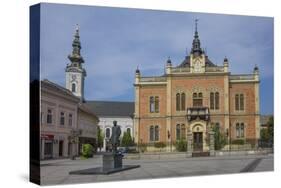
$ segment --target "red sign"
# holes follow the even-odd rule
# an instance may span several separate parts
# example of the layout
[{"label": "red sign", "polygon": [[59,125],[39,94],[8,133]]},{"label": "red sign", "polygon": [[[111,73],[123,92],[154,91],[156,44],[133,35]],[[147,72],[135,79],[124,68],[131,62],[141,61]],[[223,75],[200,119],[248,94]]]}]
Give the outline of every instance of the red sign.
[{"label": "red sign", "polygon": [[54,135],[43,134],[42,133],[41,138],[47,139],[51,139],[50,140],[54,139]]}]

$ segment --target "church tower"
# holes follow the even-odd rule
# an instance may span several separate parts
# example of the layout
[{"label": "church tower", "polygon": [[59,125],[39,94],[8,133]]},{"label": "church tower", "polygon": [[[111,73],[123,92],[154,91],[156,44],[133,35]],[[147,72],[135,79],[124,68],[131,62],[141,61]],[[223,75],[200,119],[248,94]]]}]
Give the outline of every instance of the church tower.
[{"label": "church tower", "polygon": [[202,50],[198,33],[197,29],[197,25],[198,19],[196,19],[195,22],[195,32],[193,41],[192,46],[192,48],[190,54],[190,60],[191,72],[196,73],[204,73],[205,71],[205,66],[206,68],[205,61],[205,55],[204,50]]},{"label": "church tower", "polygon": [[71,63],[67,65],[65,70],[66,74],[66,88],[72,92],[72,93],[78,97],[80,97],[81,101],[84,101],[84,80],[86,76],[86,72],[82,65],[84,62],[84,60],[80,53],[81,47],[78,24],[77,25],[72,45],[73,49],[71,54],[67,56]]}]

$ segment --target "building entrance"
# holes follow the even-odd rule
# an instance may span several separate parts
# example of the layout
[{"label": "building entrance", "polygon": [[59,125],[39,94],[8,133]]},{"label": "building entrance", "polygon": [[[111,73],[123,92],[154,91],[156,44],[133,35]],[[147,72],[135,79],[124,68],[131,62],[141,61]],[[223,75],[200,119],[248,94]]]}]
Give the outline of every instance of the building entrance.
[{"label": "building entrance", "polygon": [[201,132],[194,132],[193,135],[193,151],[203,151],[203,133]]}]

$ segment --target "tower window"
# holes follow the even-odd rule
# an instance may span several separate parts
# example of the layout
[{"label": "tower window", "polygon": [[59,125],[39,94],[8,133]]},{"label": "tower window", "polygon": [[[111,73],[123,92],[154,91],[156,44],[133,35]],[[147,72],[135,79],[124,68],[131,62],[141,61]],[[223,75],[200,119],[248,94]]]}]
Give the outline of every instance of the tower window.
[{"label": "tower window", "polygon": [[76,92],[76,84],[74,83],[72,83],[72,92]]},{"label": "tower window", "polygon": [[50,109],[48,109],[47,114],[47,124],[52,124],[52,110]]}]

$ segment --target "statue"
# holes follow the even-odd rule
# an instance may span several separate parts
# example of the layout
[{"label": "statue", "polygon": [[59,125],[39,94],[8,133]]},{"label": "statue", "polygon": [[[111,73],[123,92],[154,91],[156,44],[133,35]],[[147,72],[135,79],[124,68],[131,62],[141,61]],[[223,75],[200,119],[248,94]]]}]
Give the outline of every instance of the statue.
[{"label": "statue", "polygon": [[112,146],[112,153],[108,152],[104,153],[102,159],[102,166],[100,167],[91,168],[82,170],[72,171],[68,173],[71,174],[89,174],[87,175],[94,174],[105,174],[105,175],[131,169],[138,168],[141,166],[139,165],[123,165],[122,159],[123,155],[119,153],[117,153],[117,147],[119,144],[119,138],[121,134],[121,131],[120,126],[117,125],[117,121],[113,121],[114,126],[112,128],[112,135],[110,139],[110,143]]},{"label": "statue", "polygon": [[120,141],[119,140],[120,134],[121,136],[121,131],[120,126],[117,125],[117,121],[113,121],[113,125],[114,125],[112,128],[112,133],[110,141],[112,146],[112,151],[115,155],[117,152],[117,146],[118,146]]}]

